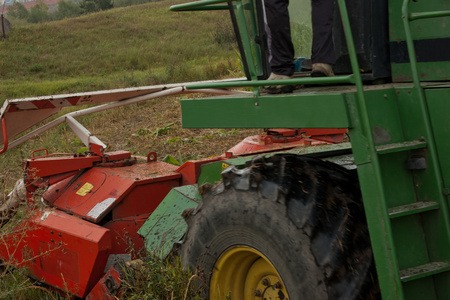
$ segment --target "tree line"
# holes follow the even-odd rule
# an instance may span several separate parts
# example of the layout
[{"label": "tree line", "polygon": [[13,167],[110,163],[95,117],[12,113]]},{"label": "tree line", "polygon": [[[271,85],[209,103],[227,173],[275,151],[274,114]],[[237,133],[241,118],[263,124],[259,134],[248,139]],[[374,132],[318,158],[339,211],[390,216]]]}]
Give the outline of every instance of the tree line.
[{"label": "tree line", "polygon": [[28,9],[19,1],[8,7],[7,15],[11,17],[25,20],[30,23],[38,23],[64,19],[65,18],[71,18],[98,11],[110,9],[114,7],[120,7],[156,1],[154,0],[82,0],[78,2],[75,2],[71,0],[61,0],[57,5],[57,9],[53,11],[50,11],[48,5],[42,0],[37,0],[36,5]]}]

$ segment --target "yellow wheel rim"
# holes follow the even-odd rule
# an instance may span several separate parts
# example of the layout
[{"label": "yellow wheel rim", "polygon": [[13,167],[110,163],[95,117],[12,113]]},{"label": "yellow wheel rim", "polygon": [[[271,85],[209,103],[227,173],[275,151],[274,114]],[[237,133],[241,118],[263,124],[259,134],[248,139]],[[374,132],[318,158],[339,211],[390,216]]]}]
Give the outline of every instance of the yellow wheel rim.
[{"label": "yellow wheel rim", "polygon": [[289,299],[285,286],[280,276],[270,261],[262,254],[258,251],[249,247],[241,246],[228,249],[222,254],[215,265],[212,275],[210,285],[210,299],[253,300]]}]

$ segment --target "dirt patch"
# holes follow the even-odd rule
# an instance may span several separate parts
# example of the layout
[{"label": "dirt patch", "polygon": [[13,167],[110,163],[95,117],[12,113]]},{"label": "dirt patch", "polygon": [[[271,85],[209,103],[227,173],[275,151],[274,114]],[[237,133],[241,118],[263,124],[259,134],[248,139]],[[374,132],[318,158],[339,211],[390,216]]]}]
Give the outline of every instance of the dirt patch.
[{"label": "dirt patch", "polygon": [[263,133],[263,129],[183,129],[181,123],[181,111],[179,98],[174,96],[151,100],[146,102],[104,112],[95,116],[86,126],[101,140],[108,145],[108,151],[119,150],[128,150],[134,154],[145,155],[149,152],[155,151],[160,159],[169,154],[177,158],[190,159],[198,159],[222,154],[248,136]]}]

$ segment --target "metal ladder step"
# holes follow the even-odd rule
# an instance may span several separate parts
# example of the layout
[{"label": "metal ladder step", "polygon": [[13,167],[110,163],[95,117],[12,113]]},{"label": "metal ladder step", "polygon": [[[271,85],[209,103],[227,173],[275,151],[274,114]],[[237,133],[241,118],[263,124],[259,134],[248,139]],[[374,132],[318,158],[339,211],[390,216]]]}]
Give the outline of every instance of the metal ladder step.
[{"label": "metal ladder step", "polygon": [[407,282],[438,274],[443,272],[450,271],[450,262],[432,262],[427,264],[402,270],[400,272],[400,278],[402,282]]},{"label": "metal ladder step", "polygon": [[376,146],[376,150],[378,154],[388,154],[402,151],[418,149],[424,148],[428,145],[425,141],[419,140],[413,140],[415,141],[410,141],[399,143],[394,143]]},{"label": "metal ladder step", "polygon": [[405,216],[424,212],[432,210],[437,209],[440,207],[439,203],[434,201],[424,201],[422,202],[416,202],[411,204],[399,206],[388,209],[388,213],[390,218],[392,219]]}]

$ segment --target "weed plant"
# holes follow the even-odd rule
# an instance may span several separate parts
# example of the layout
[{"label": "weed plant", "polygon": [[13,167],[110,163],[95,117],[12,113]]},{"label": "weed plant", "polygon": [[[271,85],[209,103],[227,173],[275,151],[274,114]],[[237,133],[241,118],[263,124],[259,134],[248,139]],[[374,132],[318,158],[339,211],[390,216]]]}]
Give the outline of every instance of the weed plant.
[{"label": "weed plant", "polygon": [[294,44],[295,53],[297,57],[310,57],[311,53],[312,39],[312,32],[311,27],[309,23],[301,22],[303,23],[291,23],[292,38],[293,46]]},{"label": "weed plant", "polygon": [[181,264],[179,257],[170,257],[163,259],[157,256],[151,256],[144,262],[140,261],[129,266],[124,269],[125,278],[123,282],[125,291],[123,298],[126,299],[170,300],[174,299],[187,300],[193,300],[202,299],[200,295],[205,286],[201,282],[198,276],[192,273],[188,270],[184,270]]},{"label": "weed plant", "polygon": [[[199,281],[196,275],[187,270],[183,270],[180,259],[172,256],[163,259],[157,256],[149,255],[149,258],[130,265],[123,268],[123,279],[121,283],[123,292],[119,299],[156,299],[161,300],[168,299],[200,299],[201,288],[197,285]],[[19,262],[14,259],[15,252],[19,251],[23,254],[27,249],[20,246],[23,240],[33,234],[33,223],[26,222],[33,218],[32,211],[40,207],[31,208],[24,205],[8,223],[0,225],[0,245],[8,247],[9,258],[0,262],[0,299],[53,299],[72,299],[69,291],[56,291],[30,279],[27,273],[27,268],[18,267],[18,263],[23,263],[38,260],[40,256],[48,255],[52,251],[58,250],[58,248],[53,248],[45,252],[37,254],[29,252],[29,257],[23,261]],[[35,198],[41,198],[41,192]]]},{"label": "weed plant", "polygon": [[[27,221],[31,218],[34,210],[30,205],[22,205],[17,212],[3,211],[0,216],[0,220],[5,220],[6,214],[10,219],[8,223],[0,222],[0,247],[7,250],[8,255],[2,260],[0,260],[0,299],[64,299],[45,287],[38,284],[28,277],[26,268],[17,266],[20,264],[26,264],[31,261],[37,259],[42,255],[46,255],[48,253],[41,253],[37,255],[30,252],[28,258],[24,258],[24,261],[19,262],[14,259],[15,253],[19,251],[23,254],[28,250],[19,246],[26,237],[32,235],[34,226]],[[0,207],[8,192],[4,187],[0,199]],[[6,182],[3,177],[10,175],[7,170],[2,176],[1,182]]]}]

